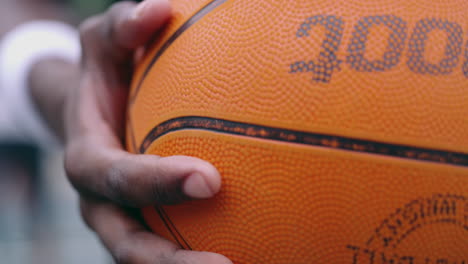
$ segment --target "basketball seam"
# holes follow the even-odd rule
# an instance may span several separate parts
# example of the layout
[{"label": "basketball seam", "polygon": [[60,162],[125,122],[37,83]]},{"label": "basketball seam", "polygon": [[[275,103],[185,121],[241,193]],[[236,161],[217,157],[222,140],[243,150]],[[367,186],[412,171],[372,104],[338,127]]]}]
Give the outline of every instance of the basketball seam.
[{"label": "basketball seam", "polygon": [[164,122],[152,129],[145,138],[139,149],[140,153],[144,153],[155,140],[166,134],[182,130],[204,130],[221,133],[230,134],[262,139],[299,144],[309,146],[325,147],[326,148],[387,156],[412,160],[438,163],[457,166],[468,167],[468,153],[463,153],[403,145],[354,138],[341,136],[300,131],[293,130],[232,121],[207,117],[193,116],[186,116],[173,119]]},{"label": "basketball seam", "polygon": [[161,47],[148,65],[145,69],[143,74],[138,83],[135,90],[131,96],[129,101],[131,106],[135,102],[141,87],[143,83],[150,71],[152,67],[165,52],[173,43],[175,41],[185,32],[193,25],[217,7],[226,2],[228,0],[214,0],[202,8],[196,13],[191,17],[170,36],[164,43]]},{"label": "basketball seam", "polygon": [[192,250],[191,246],[188,243],[178,230],[175,225],[162,207],[163,206],[156,205],[158,206],[154,206],[155,211],[157,212],[160,218],[163,222],[166,228],[171,234],[177,243],[180,247],[188,250]]},{"label": "basketball seam", "polygon": [[[134,103],[137,97],[141,87],[149,72],[152,67],[156,62],[162,55],[172,44],[179,37],[187,30],[193,25],[217,7],[226,2],[228,0],[213,0],[202,8],[185,22],[182,26],[177,29],[162,46],[145,69],[143,74],[138,83],[134,92],[130,96],[129,103],[129,107]],[[155,208],[165,225],[173,237],[182,248],[186,249],[191,250],[191,248],[187,241],[186,241],[176,227],[172,222],[169,217],[161,206],[156,206]],[[131,140],[130,145],[131,143],[135,152],[138,148],[136,142],[135,135],[132,125],[129,130]],[[129,120],[131,118],[126,118]]]}]

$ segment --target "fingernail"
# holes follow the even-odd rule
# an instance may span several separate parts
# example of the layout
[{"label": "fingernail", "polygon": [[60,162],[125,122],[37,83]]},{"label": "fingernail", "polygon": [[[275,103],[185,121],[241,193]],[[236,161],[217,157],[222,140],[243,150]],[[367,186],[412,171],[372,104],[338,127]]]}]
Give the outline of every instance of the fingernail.
[{"label": "fingernail", "polygon": [[197,172],[192,174],[186,178],[183,184],[183,192],[188,196],[192,198],[201,199],[212,197],[214,195],[214,191],[210,188],[209,184],[207,183],[205,179],[200,173]]},{"label": "fingernail", "polygon": [[133,11],[131,17],[134,21],[135,20],[141,17],[145,11],[148,5],[148,2],[150,1],[144,1],[140,3],[139,3]]}]

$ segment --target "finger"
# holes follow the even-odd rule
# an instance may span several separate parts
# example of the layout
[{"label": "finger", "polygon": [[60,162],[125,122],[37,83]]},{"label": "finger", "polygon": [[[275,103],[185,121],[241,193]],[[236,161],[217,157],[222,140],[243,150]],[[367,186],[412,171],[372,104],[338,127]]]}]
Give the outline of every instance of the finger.
[{"label": "finger", "polygon": [[[124,48],[130,49],[134,49],[147,43],[152,38],[153,34],[163,26],[170,17],[171,13],[170,5],[167,0],[147,0],[142,2],[133,8],[125,8],[124,3],[120,9],[117,5],[115,10],[111,10],[111,23],[110,27],[113,34],[110,38],[114,39],[116,44]],[[131,7],[131,2],[126,4]]]},{"label": "finger", "polygon": [[76,142],[68,147],[65,160],[67,173],[72,183],[79,191],[108,199],[121,204],[134,207],[143,207],[157,203],[166,204],[173,204],[189,199],[201,199],[211,197],[219,191],[221,184],[221,176],[214,166],[207,162],[197,158],[182,156],[160,157],[153,155],[136,155],[128,153],[117,146],[113,147],[102,145],[102,140],[95,140],[90,142]]},{"label": "finger", "polygon": [[[75,100],[88,104],[87,108],[80,105],[81,118],[92,119],[109,124],[121,139],[124,135],[124,123],[126,110],[128,91],[131,79],[135,52],[151,38],[153,34],[163,26],[170,16],[170,7],[167,0],[148,0],[138,4],[131,2],[122,2],[114,5],[104,14],[86,20],[80,27],[80,33],[82,45],[82,73],[80,85],[80,89],[76,89],[75,94],[72,98],[80,98]],[[67,137],[80,132],[67,130]],[[89,116],[88,112],[93,112],[95,117]]]},{"label": "finger", "polygon": [[111,204],[97,201],[81,199],[81,211],[84,219],[88,226],[95,231],[114,258],[117,263],[123,263],[140,264],[149,263],[174,264],[181,263],[185,264],[189,263],[198,264],[232,264],[226,257],[213,253],[182,250],[172,243],[167,240],[147,231],[141,224],[122,209]]},{"label": "finger", "polygon": [[170,3],[166,0],[147,0],[138,4],[131,2],[121,2],[112,6],[105,14],[91,18],[84,22],[80,27],[80,32],[86,65],[96,66],[96,64],[108,63],[110,59],[112,64],[128,62],[132,60],[132,52],[137,48],[147,43],[150,39],[165,23],[170,17]]}]

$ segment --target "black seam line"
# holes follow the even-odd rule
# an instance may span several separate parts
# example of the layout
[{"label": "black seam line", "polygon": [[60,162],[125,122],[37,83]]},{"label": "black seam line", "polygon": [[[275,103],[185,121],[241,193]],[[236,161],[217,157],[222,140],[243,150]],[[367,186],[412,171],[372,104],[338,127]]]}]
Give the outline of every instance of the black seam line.
[{"label": "black seam line", "polygon": [[167,220],[170,226],[178,236],[180,239],[182,243],[181,244],[182,248],[189,250],[192,250],[191,246],[188,243],[178,230],[175,225],[171,220],[170,218],[162,207],[160,207],[161,212]]},{"label": "black seam line", "polygon": [[[184,249],[192,250],[192,249],[177,229],[164,210],[161,206],[154,206],[154,208],[163,222],[166,228],[171,234],[179,246]],[[180,238],[181,240],[178,239]]]},{"label": "black seam line", "polygon": [[178,238],[174,233],[172,229],[167,221],[166,214],[165,214],[160,206],[154,206],[154,208],[158,214],[160,218],[163,222],[166,228],[171,234],[174,238],[179,246],[183,247],[181,243],[178,239]]},{"label": "black seam line", "polygon": [[455,152],[396,144],[332,135],[291,130],[275,127],[264,126],[206,117],[192,116],[187,116],[169,120],[162,123],[151,130],[145,138],[139,149],[140,153],[144,153],[155,140],[166,134],[181,130],[206,130],[214,132],[237,135],[255,138],[313,146],[324,147],[334,149],[381,155],[420,161],[424,161],[466,167],[468,167],[468,153]]},{"label": "black seam line", "polygon": [[181,27],[176,30],[162,46],[158,51],[149,64],[146,68],[143,74],[138,83],[137,87],[135,91],[131,96],[130,101],[129,99],[130,104],[133,104],[138,94],[143,83],[153,66],[157,61],[163,54],[173,43],[178,38],[193,25],[214,9],[227,1],[228,0],[214,0],[208,4],[186,21]]},{"label": "black seam line", "polygon": [[[179,37],[194,24],[217,7],[228,0],[213,0],[194,15],[179,28],[169,38],[158,51],[149,64],[146,68],[142,76],[138,82],[136,89],[130,96],[129,105],[132,105],[139,93],[141,87],[149,72],[153,66],[162,55],[172,44],[175,40]],[[155,209],[164,223],[164,224],[174,238],[181,247],[187,249],[191,250],[190,246],[180,233],[167,215],[163,208],[159,206],[156,206]],[[135,150],[137,149],[135,139],[133,134],[132,136],[132,143]],[[182,240],[181,242],[179,238]]]}]

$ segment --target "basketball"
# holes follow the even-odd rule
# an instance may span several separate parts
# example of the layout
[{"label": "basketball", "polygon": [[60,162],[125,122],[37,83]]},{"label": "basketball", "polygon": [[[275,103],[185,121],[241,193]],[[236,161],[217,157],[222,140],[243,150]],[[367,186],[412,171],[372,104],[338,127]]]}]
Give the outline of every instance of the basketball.
[{"label": "basketball", "polygon": [[129,98],[126,147],[130,152],[163,156],[186,155],[207,160],[219,170],[223,181],[221,191],[213,198],[168,206],[158,205],[143,209],[144,218],[153,231],[185,249],[221,253],[237,264],[309,264],[313,263],[396,264],[468,263],[468,21],[466,0],[340,0],[318,1],[262,0],[201,0],[193,1],[173,0],[173,19],[154,42],[135,71]]}]

